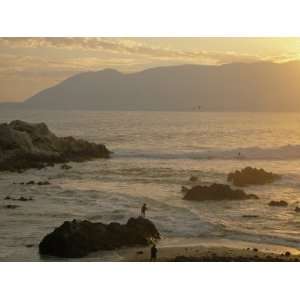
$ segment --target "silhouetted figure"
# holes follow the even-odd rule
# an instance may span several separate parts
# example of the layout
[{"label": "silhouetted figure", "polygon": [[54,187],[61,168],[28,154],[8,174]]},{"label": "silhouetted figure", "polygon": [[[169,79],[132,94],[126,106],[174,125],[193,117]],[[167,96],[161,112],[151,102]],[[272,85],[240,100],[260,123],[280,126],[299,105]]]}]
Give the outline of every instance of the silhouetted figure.
[{"label": "silhouetted figure", "polygon": [[146,203],[145,205],[145,202],[141,208],[141,215],[142,217],[146,217],[146,210],[148,209]]},{"label": "silhouetted figure", "polygon": [[152,248],[151,246],[151,250],[150,253],[151,251],[150,261],[156,261],[157,257],[157,255],[158,249],[157,249],[155,244],[153,244]]}]

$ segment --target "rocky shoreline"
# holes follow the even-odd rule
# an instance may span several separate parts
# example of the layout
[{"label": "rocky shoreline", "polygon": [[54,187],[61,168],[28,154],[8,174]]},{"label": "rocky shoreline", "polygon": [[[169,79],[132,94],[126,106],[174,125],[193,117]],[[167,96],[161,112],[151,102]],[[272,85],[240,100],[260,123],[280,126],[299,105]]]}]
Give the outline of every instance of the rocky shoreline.
[{"label": "rocky shoreline", "polygon": [[50,131],[45,123],[28,123],[20,120],[16,120],[9,123],[4,123],[0,124],[0,171],[16,171],[21,172],[27,169],[34,168],[40,169],[48,166],[52,166],[57,163],[65,163],[71,161],[84,161],[97,158],[109,158],[111,153],[104,144],[98,144],[71,137],[58,137]]}]

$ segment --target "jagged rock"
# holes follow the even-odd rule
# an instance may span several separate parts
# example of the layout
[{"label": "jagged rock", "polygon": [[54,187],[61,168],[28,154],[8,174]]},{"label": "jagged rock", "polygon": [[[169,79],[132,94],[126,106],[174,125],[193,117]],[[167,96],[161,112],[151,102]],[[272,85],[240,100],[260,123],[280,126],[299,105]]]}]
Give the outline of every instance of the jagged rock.
[{"label": "jagged rock", "polygon": [[184,199],[189,200],[194,200],[198,201],[207,200],[233,200],[254,199],[258,199],[257,195],[251,194],[246,194],[243,190],[237,189],[236,190],[232,189],[229,185],[219,184],[214,183],[209,186],[196,186],[192,188],[188,191],[184,197]]},{"label": "jagged rock", "polygon": [[232,183],[237,186],[258,185],[262,185],[266,184],[271,183],[281,178],[280,175],[275,174],[271,172],[267,172],[263,169],[259,169],[250,167],[246,167],[240,171],[238,170],[232,173],[229,173],[227,177],[227,181]]},{"label": "jagged rock", "polygon": [[288,203],[287,202],[283,200],[277,201],[271,200],[273,201],[271,201],[267,204],[270,206],[283,207],[287,207],[288,205]]},{"label": "jagged rock", "polygon": [[147,245],[151,243],[151,240],[159,239],[160,235],[154,224],[150,220],[140,217],[136,218],[130,218],[126,224],[122,224],[113,222],[107,225],[102,223],[94,223],[87,221],[67,221],[57,228],[51,233],[45,236],[39,244],[39,250],[41,255],[49,255],[68,258],[82,257],[85,256],[91,252],[99,250],[110,250],[126,246],[143,245]]},{"label": "jagged rock", "polygon": [[0,171],[8,170],[11,171],[21,171],[30,168],[42,168],[48,166],[53,166],[54,163],[64,163],[70,161],[82,161],[95,158],[108,158],[111,152],[102,144],[91,143],[83,140],[76,139],[72,137],[58,137],[49,130],[45,123],[40,123],[34,124],[17,120],[8,124],[4,123],[0,124]]}]

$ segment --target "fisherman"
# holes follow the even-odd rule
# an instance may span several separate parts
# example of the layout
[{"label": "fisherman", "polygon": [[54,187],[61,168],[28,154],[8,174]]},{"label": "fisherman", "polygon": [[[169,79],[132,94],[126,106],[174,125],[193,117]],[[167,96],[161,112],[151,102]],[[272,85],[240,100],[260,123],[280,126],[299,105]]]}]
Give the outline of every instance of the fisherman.
[{"label": "fisherman", "polygon": [[151,248],[151,252],[150,250],[151,255],[150,257],[150,261],[156,261],[157,257],[157,255],[158,249],[157,249],[155,244],[153,242],[153,246]]},{"label": "fisherman", "polygon": [[146,216],[146,210],[148,210],[147,205],[146,206],[145,202],[141,208],[141,216],[145,218]]}]

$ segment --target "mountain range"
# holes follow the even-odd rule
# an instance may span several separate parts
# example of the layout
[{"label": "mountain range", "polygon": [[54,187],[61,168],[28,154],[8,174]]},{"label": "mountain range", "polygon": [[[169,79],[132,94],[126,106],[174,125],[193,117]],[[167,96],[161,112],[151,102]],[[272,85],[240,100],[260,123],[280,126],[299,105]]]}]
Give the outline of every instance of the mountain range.
[{"label": "mountain range", "polygon": [[14,107],[46,109],[85,110],[159,110],[182,111],[200,110],[205,111],[300,111],[300,62],[294,61],[285,63],[260,62],[252,63],[235,63],[220,65],[184,65],[153,68],[133,73],[124,73],[111,69],[105,69],[100,71],[80,73],[65,80],[56,85],[41,91]]}]

